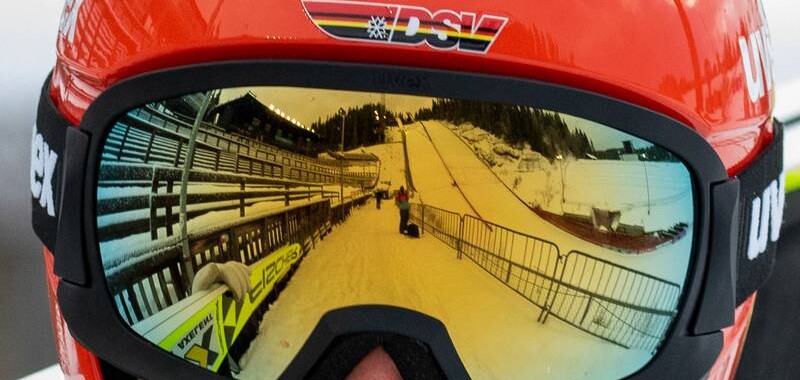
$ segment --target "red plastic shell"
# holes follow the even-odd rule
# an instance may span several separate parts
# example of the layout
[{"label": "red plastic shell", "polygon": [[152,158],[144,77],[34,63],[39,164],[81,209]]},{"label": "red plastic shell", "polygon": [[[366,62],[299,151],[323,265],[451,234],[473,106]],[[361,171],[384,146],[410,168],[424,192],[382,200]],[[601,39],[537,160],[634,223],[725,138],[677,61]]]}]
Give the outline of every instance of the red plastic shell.
[{"label": "red plastic shell", "polygon": [[718,358],[707,375],[706,380],[733,380],[735,376],[746,340],[748,330],[751,320],[757,295],[757,293],[751,296],[737,308],[735,316],[735,324],[723,330],[724,338],[724,346]]},{"label": "red plastic shell", "polygon": [[[379,44],[335,39],[316,27],[299,1],[172,1],[68,0],[58,40],[58,57],[52,91],[56,103],[72,122],[77,123],[92,100],[107,87],[123,79],[146,72],[170,67],[225,60],[271,58],[321,60],[384,64],[497,74],[558,83],[611,96],[661,112],[691,126],[714,146],[731,174],[738,172],[772,138],[770,118],[774,97],[771,78],[768,30],[758,0],[664,0],[646,3],[624,0],[607,0],[597,4],[574,1],[554,2],[451,0],[421,0],[383,1],[388,4],[421,6],[433,12],[445,9],[506,17],[510,19],[485,55],[454,50],[436,50],[424,45]],[[750,68],[751,83],[760,78],[760,94],[751,100],[745,68]],[[742,51],[740,39],[746,42]]]},{"label": "red plastic shell", "polygon": [[87,350],[73,338],[61,314],[60,307],[58,306],[56,292],[60,279],[53,274],[53,254],[45,247],[43,251],[50,304],[51,319],[59,362],[65,380],[102,380],[103,378],[97,357]]}]

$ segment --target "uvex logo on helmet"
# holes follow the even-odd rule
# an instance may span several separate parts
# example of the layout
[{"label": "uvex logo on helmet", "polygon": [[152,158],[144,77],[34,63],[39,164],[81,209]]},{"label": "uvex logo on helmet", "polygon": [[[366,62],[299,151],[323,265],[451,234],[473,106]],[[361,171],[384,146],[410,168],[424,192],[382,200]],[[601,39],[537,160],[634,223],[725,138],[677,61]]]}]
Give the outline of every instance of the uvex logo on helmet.
[{"label": "uvex logo on helmet", "polygon": [[757,29],[745,36],[739,36],[738,42],[745,78],[745,82],[749,97],[752,103],[757,103],[765,96],[769,93],[773,85],[773,75],[771,49],[770,48],[771,40],[769,30],[764,20],[766,19],[761,2],[759,0],[758,7],[763,24]]},{"label": "uvex logo on helmet", "polygon": [[465,52],[486,53],[499,35],[508,21],[506,17],[445,9],[432,11],[423,7],[402,5],[362,2],[349,2],[333,0],[302,0],[303,5],[308,15],[318,28],[335,38],[377,43],[389,43],[413,45],[425,44],[436,49],[457,49]]}]

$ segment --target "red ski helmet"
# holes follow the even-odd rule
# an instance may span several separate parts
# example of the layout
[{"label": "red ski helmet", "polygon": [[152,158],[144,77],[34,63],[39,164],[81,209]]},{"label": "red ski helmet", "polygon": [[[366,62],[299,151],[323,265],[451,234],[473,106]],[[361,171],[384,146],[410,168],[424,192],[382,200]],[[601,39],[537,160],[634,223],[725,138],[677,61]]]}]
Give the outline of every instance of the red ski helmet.
[{"label": "red ski helmet", "polygon": [[[581,377],[703,375],[718,356],[714,376],[731,377],[752,307],[753,293],[769,273],[781,206],[776,124],[770,116],[774,101],[768,28],[759,1],[662,2],[644,7],[623,1],[592,8],[576,3],[384,2],[301,0],[288,4],[231,1],[171,3],[68,0],[58,38],[58,60],[45,90],[33,147],[34,223],[46,246],[54,325],[64,372],[98,379],[113,366],[138,376],[209,376],[214,372],[250,375],[242,361],[220,358],[243,355],[231,337],[240,336],[246,322],[225,322],[228,310],[246,311],[245,294],[268,305],[286,284],[250,283],[235,287],[236,272],[266,270],[266,257],[303,256],[325,246],[349,247],[337,238],[357,204],[371,197],[379,200],[399,186],[385,184],[387,157],[405,164],[405,183],[418,197],[394,200],[427,239],[438,239],[477,268],[475,275],[532,304],[534,326],[555,324],[624,350],[638,349],[638,359],[602,357],[591,350],[569,357],[562,345],[584,346],[567,333],[540,340],[513,329],[496,342],[475,344],[489,352],[465,353],[467,315],[480,312],[453,308],[458,317],[416,304],[367,299],[388,308],[354,307],[365,300],[343,302],[344,310],[327,317],[314,311],[304,338],[271,342],[289,350],[276,373],[318,376],[347,373],[359,362],[346,354],[382,346],[408,377],[415,368],[448,376],[547,373],[566,375],[571,360],[605,364],[579,369]],[[233,232],[192,239],[191,219],[202,216],[201,204],[230,202],[242,218],[253,216],[244,209],[273,196],[294,211],[296,198],[312,200],[311,187],[330,207],[304,210],[296,223],[312,229],[303,233],[288,224],[265,224],[252,258],[247,235]],[[146,332],[169,321],[150,319],[173,305],[196,305],[193,288],[201,275],[224,282],[232,294],[206,304],[224,314],[191,314],[191,321],[151,339]],[[533,229],[486,206],[497,193],[477,187],[482,169],[558,233]],[[558,241],[560,232],[623,256],[652,261],[663,247],[686,246],[677,278]],[[186,252],[206,251],[208,258],[184,257],[184,266],[151,271],[170,256],[150,245],[135,246],[134,231],[159,244],[182,235]],[[557,365],[540,358],[534,373],[521,368],[522,363],[538,361],[505,340],[515,333],[563,360]],[[612,162],[611,174],[626,166],[644,175],[645,186],[637,191],[623,178],[605,186],[597,174],[601,162]],[[413,185],[409,174],[425,153],[444,164],[428,183]],[[272,309],[253,307],[256,334],[292,298],[283,293]],[[661,195],[653,185],[669,162],[681,166],[669,177],[679,189]],[[444,140],[466,143],[485,168],[466,165]],[[498,310],[493,321],[476,317],[473,323],[497,338],[509,310]],[[530,198],[516,190],[530,183],[547,183],[547,200]],[[502,174],[498,167],[511,164],[535,173],[552,173],[546,179]],[[447,202],[450,193],[430,184],[443,177],[464,200],[458,208]],[[631,202],[599,200],[576,193],[593,187],[601,194],[616,192]],[[531,266],[509,258],[529,244],[539,264]],[[530,121],[555,124],[551,132],[515,133]],[[120,269],[115,257],[147,251],[146,258]],[[510,368],[492,372],[496,364],[475,360],[493,351]],[[194,160],[207,160],[213,180],[192,172]],[[304,270],[292,259],[279,279],[297,278]],[[395,154],[370,148],[378,143],[399,142],[403,148]],[[135,343],[141,358],[126,358],[121,342]],[[689,218],[654,222],[668,208]],[[286,249],[295,232],[312,246]],[[433,354],[400,361],[420,345]],[[97,316],[85,316],[88,300],[97,301]],[[165,163],[187,169],[156,174]],[[394,327],[409,323],[425,327],[414,332]],[[347,125],[355,126],[361,137],[344,136]],[[654,207],[650,198],[679,203]],[[621,280],[626,294],[608,290]],[[159,145],[176,151],[174,158],[157,149]],[[153,193],[125,192],[138,185]],[[528,285],[548,293],[534,296]],[[116,222],[138,212],[148,215]],[[273,242],[268,233],[288,236]],[[89,350],[73,342],[71,331]],[[211,187],[193,192],[191,184]],[[403,283],[423,282],[412,275]],[[421,135],[432,145],[417,145]],[[136,160],[153,167],[130,166]]]}]

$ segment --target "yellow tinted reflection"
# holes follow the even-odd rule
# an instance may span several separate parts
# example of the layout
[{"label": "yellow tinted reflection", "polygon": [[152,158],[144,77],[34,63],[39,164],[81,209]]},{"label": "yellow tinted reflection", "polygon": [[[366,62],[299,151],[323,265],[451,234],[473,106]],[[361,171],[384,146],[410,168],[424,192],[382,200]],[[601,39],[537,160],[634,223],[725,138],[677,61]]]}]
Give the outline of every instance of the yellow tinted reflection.
[{"label": "yellow tinted reflection", "polygon": [[675,315],[691,252],[693,224],[693,197],[690,177],[684,165],[667,150],[607,126],[555,111],[513,105],[401,95],[282,87],[257,87],[216,90],[152,103],[125,113],[113,127],[104,147],[97,191],[97,225],[101,254],[110,289],[121,318],[139,334],[165,350],[205,368],[241,379],[275,378],[283,372],[326,310],[361,304],[397,305],[419,311],[443,321],[470,375],[476,378],[620,378],[642,368],[658,349]]}]

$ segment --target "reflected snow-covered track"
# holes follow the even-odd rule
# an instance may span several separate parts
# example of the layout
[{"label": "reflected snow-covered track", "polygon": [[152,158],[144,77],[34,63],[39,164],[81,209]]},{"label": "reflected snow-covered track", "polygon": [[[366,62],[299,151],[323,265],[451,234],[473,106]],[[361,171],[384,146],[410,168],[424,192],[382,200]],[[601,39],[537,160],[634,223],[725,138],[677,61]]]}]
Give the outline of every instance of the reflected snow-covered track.
[{"label": "reflected snow-covered track", "polygon": [[541,311],[479,267],[466,260],[459,260],[456,252],[438,239],[425,235],[417,240],[398,234],[396,230],[396,213],[391,210],[362,207],[352,213],[352,217],[336,228],[307,255],[279,298],[265,315],[258,335],[240,361],[243,371],[237,376],[243,380],[277,376],[298,351],[322,315],[329,310],[357,304],[382,304],[411,308],[443,321],[470,375],[476,378],[514,378],[521,373],[532,376],[550,376],[558,378],[582,378],[601,368],[621,377],[637,363],[629,358],[649,358],[652,354],[646,349],[625,349],[584,333],[554,318],[545,324],[536,323]]},{"label": "reflected snow-covered track", "polygon": [[[410,163],[422,203],[462,215],[471,215],[529,236],[543,237],[557,245],[562,255],[572,251],[586,252],[599,259],[651,275],[672,283],[683,284],[692,240],[691,228],[672,244],[660,248],[658,254],[640,255],[627,255],[580,238],[541,217],[503,182],[469,146],[442,121],[426,121],[424,129],[419,122],[407,126]],[[659,215],[672,215],[667,210],[669,205],[659,205]],[[521,264],[524,258],[512,255],[507,259]],[[451,175],[458,184],[458,190],[449,179]],[[667,188],[663,191],[671,192],[675,190]]]}]

